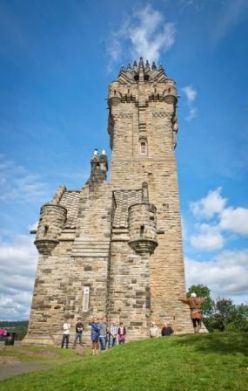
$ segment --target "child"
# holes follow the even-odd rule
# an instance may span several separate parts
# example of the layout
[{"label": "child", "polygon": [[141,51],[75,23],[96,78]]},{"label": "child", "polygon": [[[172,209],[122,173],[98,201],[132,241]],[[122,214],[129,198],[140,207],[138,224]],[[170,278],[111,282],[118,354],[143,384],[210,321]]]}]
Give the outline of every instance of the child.
[{"label": "child", "polygon": [[123,326],[123,322],[120,322],[120,325],[118,329],[118,340],[119,344],[121,344],[125,343],[126,329],[124,325]]}]

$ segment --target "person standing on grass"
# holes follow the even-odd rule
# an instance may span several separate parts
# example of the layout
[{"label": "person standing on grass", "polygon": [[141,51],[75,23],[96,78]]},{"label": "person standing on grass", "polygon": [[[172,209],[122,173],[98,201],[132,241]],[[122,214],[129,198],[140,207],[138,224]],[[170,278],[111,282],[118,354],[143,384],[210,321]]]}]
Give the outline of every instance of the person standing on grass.
[{"label": "person standing on grass", "polygon": [[111,323],[109,330],[109,342],[108,340],[109,347],[114,347],[116,345],[118,333],[118,327],[115,320]]},{"label": "person standing on grass", "polygon": [[184,299],[180,299],[180,301],[186,304],[190,307],[191,315],[192,322],[194,330],[195,333],[199,333],[201,327],[201,323],[202,315],[201,306],[204,302],[207,299],[203,297],[197,297],[196,293],[192,292],[189,298]]},{"label": "person standing on grass", "polygon": [[97,319],[93,319],[93,321],[91,324],[91,332],[92,350],[92,354],[94,355],[99,352],[99,339],[100,331],[99,320]]},{"label": "person standing on grass", "polygon": [[75,327],[76,335],[75,334],[74,348],[76,345],[77,341],[79,341],[79,344],[82,345],[82,335],[84,327],[82,322],[80,318],[79,317]]},{"label": "person standing on grass", "polygon": [[70,330],[71,326],[68,320],[63,324],[63,335],[62,339],[61,348],[65,347],[64,346],[64,344],[67,349],[68,349],[69,345]]},{"label": "person standing on grass", "polygon": [[124,325],[123,326],[123,322],[120,322],[120,325],[118,329],[118,340],[119,344],[121,344],[125,343],[126,335],[126,329]]},{"label": "person standing on grass", "polygon": [[107,335],[107,324],[105,319],[103,318],[100,324],[99,325],[99,330],[100,328],[99,335],[100,347],[101,351],[104,351],[106,349]]},{"label": "person standing on grass", "polygon": [[152,322],[150,327],[149,332],[150,338],[153,338],[158,337],[158,328],[156,324],[154,323],[156,322]]}]

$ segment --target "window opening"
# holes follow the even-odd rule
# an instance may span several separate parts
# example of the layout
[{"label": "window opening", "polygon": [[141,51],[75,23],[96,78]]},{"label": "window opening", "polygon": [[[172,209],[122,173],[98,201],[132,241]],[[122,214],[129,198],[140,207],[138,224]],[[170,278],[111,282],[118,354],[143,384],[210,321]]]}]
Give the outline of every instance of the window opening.
[{"label": "window opening", "polygon": [[140,153],[144,155],[147,154],[147,144],[146,140],[141,140],[140,143]]}]

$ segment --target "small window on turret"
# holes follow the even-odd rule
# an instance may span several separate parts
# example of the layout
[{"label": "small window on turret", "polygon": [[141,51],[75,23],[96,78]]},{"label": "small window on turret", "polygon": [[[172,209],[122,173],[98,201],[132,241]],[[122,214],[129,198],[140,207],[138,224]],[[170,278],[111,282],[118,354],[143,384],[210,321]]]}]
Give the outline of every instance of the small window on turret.
[{"label": "small window on turret", "polygon": [[48,232],[49,227],[46,225],[44,227],[44,235],[45,237]]}]

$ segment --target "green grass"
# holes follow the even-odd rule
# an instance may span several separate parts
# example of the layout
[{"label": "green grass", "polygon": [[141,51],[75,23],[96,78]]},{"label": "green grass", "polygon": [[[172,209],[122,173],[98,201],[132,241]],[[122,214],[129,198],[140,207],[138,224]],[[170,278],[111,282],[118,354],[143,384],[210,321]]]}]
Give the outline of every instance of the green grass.
[{"label": "green grass", "polygon": [[206,335],[179,336],[129,343],[96,356],[85,355],[79,359],[75,352],[62,350],[64,360],[68,354],[68,359],[66,363],[58,365],[47,371],[18,376],[0,383],[0,390],[20,390],[24,391],[41,390],[62,390],[136,391],[199,391],[210,390],[214,391],[229,390],[246,391],[248,382],[248,354],[247,334],[214,333]]},{"label": "green grass", "polygon": [[3,362],[5,358],[11,362],[11,359],[16,359],[16,361],[27,363],[32,362],[47,363],[51,365],[60,364],[65,363],[69,361],[76,361],[77,359],[81,359],[80,355],[75,350],[71,349],[65,350],[67,349],[59,349],[55,347],[48,346],[44,347],[40,346],[14,346],[16,347],[8,346],[2,346],[0,352],[0,360]]}]

